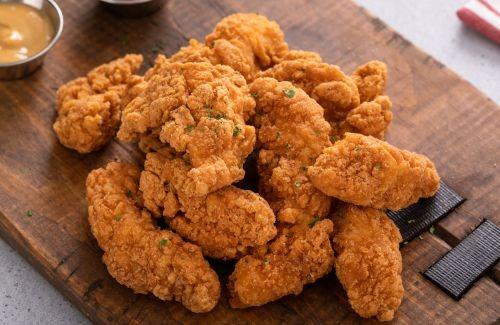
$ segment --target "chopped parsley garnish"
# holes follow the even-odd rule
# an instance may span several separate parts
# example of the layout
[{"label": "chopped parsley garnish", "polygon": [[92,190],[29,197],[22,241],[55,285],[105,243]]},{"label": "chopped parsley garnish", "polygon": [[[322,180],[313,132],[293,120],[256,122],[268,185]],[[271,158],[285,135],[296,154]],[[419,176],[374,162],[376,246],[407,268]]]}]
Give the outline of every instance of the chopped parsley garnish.
[{"label": "chopped parsley garnish", "polygon": [[341,139],[340,138],[339,136],[330,136],[331,143],[332,141],[333,143]]},{"label": "chopped parsley garnish", "polygon": [[298,188],[301,186],[301,182],[299,181],[295,181],[294,184],[295,187]]},{"label": "chopped parsley garnish", "polygon": [[132,191],[131,190],[127,190],[126,195],[127,197],[131,197],[132,195]]},{"label": "chopped parsley garnish", "polygon": [[235,137],[239,135],[242,131],[242,130],[239,126],[235,126],[233,130],[233,137]]},{"label": "chopped parsley garnish", "polygon": [[191,164],[189,156],[187,154],[183,156],[182,159],[183,160],[185,165],[188,166]]},{"label": "chopped parsley garnish", "polygon": [[33,212],[31,210],[27,210],[26,212],[26,216],[30,217],[33,216]]},{"label": "chopped parsley garnish", "polygon": [[265,258],[263,261],[263,265],[268,265],[270,262],[268,258]]},{"label": "chopped parsley garnish", "polygon": [[295,89],[289,89],[285,88],[284,90],[283,88],[283,92],[285,96],[289,98],[293,98],[294,97],[296,92]]},{"label": "chopped parsley garnish", "polygon": [[255,98],[255,99],[258,98],[258,94],[254,92],[253,93],[252,91],[251,96]]},{"label": "chopped parsley garnish", "polygon": [[433,234],[435,233],[435,227],[433,226],[431,226],[429,230],[430,233]]},{"label": "chopped parsley garnish", "polygon": [[314,227],[316,223],[320,220],[319,216],[314,216],[312,220],[309,224],[309,227],[312,228]]},{"label": "chopped parsley garnish", "polygon": [[114,218],[115,221],[120,221],[122,219],[122,215],[116,215]]},{"label": "chopped parsley garnish", "polygon": [[160,249],[161,249],[165,248],[163,247],[169,244],[169,239],[161,239],[159,242]]},{"label": "chopped parsley garnish", "polygon": [[184,131],[187,133],[189,133],[193,131],[195,127],[194,125],[189,125],[185,127]]},{"label": "chopped parsley garnish", "polygon": [[226,118],[225,114],[222,113],[218,113],[213,117],[218,120],[222,119],[226,119]]}]

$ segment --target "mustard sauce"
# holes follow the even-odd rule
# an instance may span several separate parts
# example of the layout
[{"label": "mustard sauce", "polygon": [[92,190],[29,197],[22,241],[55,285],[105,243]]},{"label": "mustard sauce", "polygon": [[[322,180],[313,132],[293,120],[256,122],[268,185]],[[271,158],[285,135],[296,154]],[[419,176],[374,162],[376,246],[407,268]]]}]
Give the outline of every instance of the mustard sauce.
[{"label": "mustard sauce", "polygon": [[14,62],[22,60],[32,56],[44,49],[50,42],[54,34],[54,28],[50,20],[46,14],[35,8],[21,3],[0,3],[0,63]]}]

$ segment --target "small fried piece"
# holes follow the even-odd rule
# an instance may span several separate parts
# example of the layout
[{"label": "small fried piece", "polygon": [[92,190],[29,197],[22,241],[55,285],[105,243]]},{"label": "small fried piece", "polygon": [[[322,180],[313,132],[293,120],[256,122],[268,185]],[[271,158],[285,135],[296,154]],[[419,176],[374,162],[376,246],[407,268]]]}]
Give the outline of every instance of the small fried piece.
[{"label": "small fried piece", "polygon": [[357,68],[351,76],[357,86],[361,102],[369,102],[374,100],[378,96],[382,95],[385,89],[387,81],[387,68],[386,64],[380,61],[373,60]]},{"label": "small fried piece", "polygon": [[266,69],[279,62],[288,52],[288,46],[284,39],[284,35],[278,24],[274,21],[270,21],[264,16],[253,13],[238,13],[226,17],[219,22],[215,27],[212,33],[206,36],[205,40],[207,45],[212,48],[223,64],[228,64],[243,75],[248,81],[252,81],[259,71]]},{"label": "small fried piece", "polygon": [[82,153],[87,153],[97,150],[110,141],[114,134],[119,123],[122,106],[122,98],[126,97],[128,85],[137,83],[137,76],[133,75],[139,68],[143,59],[141,55],[129,54],[124,57],[99,66],[88,73],[86,77],[75,79],[60,87],[57,92],[57,106],[58,116],[53,126],[59,140],[63,145]]},{"label": "small fried piece", "polygon": [[344,122],[339,124],[341,132],[336,132],[337,136],[341,136],[346,132],[357,133],[365,135],[370,135],[379,139],[383,139],[386,131],[393,118],[393,115],[391,111],[392,104],[390,100],[387,96],[377,96],[373,101],[361,103],[359,106],[351,110],[347,115]]},{"label": "small fried piece", "polygon": [[132,289],[137,293],[146,294],[150,292],[162,300],[175,300],[181,302],[185,307],[194,312],[209,312],[216,304],[220,295],[220,284],[217,276],[203,256],[200,248],[192,244],[184,242],[179,236],[168,230],[159,230],[154,226],[150,214],[140,206],[140,194],[137,187],[140,171],[135,166],[113,162],[105,167],[92,171],[87,178],[87,199],[91,231],[104,252],[103,260],[112,276],[120,283]]},{"label": "small fried piece", "polygon": [[318,158],[313,166],[309,168],[307,173],[313,185],[324,193],[328,195],[353,204],[380,209],[389,209],[395,211],[417,202],[420,198],[433,196],[439,188],[440,178],[432,162],[425,156],[396,148],[383,141],[367,136],[351,133],[346,133],[345,138],[335,143],[332,147],[326,148]]},{"label": "small fried piece", "polygon": [[335,232],[333,242],[334,248],[336,253],[335,268],[338,279],[346,290],[349,301],[352,307],[360,316],[368,318],[374,316],[380,321],[388,321],[393,319],[395,312],[401,303],[404,292],[401,275],[402,271],[402,258],[399,249],[399,245],[402,240],[399,230],[393,222],[383,211],[344,204],[334,215]]},{"label": "small fried piece", "polygon": [[181,185],[177,190],[187,196],[204,196],[243,178],[244,174],[243,165],[244,160],[252,151],[256,140],[254,127],[245,124],[245,119],[253,114],[255,103],[242,76],[229,67],[220,65],[215,66],[206,62],[190,63],[171,63],[164,56],[159,56],[154,66],[146,74],[144,80],[147,84],[144,90],[128,104],[123,113],[121,127],[117,136],[124,141],[136,141],[144,136],[141,146],[146,151],[157,145],[151,135],[157,134],[161,142],[169,145],[182,155],[185,162],[191,169]]},{"label": "small fried piece", "polygon": [[233,186],[228,186],[202,197],[186,197],[181,194],[177,195],[176,188],[182,182],[182,178],[189,172],[189,168],[175,154],[170,148],[164,148],[146,155],[145,170],[141,173],[140,188],[143,193],[144,205],[157,216],[162,215],[168,217],[167,221],[172,229],[184,238],[199,245],[202,249],[205,256],[226,260],[238,258],[249,253],[253,248],[264,245],[276,236],[275,217],[273,212],[266,201],[257,194],[250,191],[239,189]]},{"label": "small fried piece", "polygon": [[281,81],[289,81],[306,92],[319,104],[323,107],[325,111],[324,115],[326,120],[330,122],[341,121],[344,119],[348,112],[360,104],[359,95],[356,85],[351,78],[343,73],[338,66],[332,65],[322,62],[313,56],[306,59],[307,55],[291,55],[300,58],[296,59],[283,61],[269,69],[260,73],[259,76],[264,77],[271,77]]},{"label": "small fried piece", "polygon": [[253,306],[259,306],[291,294],[299,295],[305,284],[312,283],[331,271],[333,264],[333,253],[329,237],[332,231],[332,222],[326,218],[307,228],[298,228],[297,231],[302,233],[294,233],[292,229],[285,229],[279,237],[269,245],[269,253],[262,255],[248,255],[239,260],[233,273],[229,278],[230,304],[232,308],[243,308]]}]

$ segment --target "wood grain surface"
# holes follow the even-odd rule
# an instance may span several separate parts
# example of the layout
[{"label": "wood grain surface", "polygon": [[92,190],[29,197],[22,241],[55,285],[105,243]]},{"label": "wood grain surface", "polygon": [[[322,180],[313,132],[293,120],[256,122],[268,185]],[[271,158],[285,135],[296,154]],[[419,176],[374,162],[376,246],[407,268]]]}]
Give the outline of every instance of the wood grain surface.
[{"label": "wood grain surface", "polygon": [[[236,12],[259,12],[279,22],[291,48],[318,51],[327,62],[339,65],[348,73],[367,60],[378,59],[388,63],[390,78],[387,92],[393,101],[395,118],[388,134],[388,141],[397,146],[426,154],[434,161],[443,179],[468,201],[438,224],[434,235],[428,233],[403,248],[405,298],[396,316],[395,323],[455,323],[480,324],[494,322],[500,314],[500,289],[490,277],[484,277],[457,303],[421,276],[421,272],[459,241],[486,217],[500,224],[500,165],[500,108],[471,85],[349,0],[314,1],[200,1],[172,0],[158,13],[142,19],[119,19],[102,9],[96,1],[60,0],[65,19],[63,37],[49,55],[42,69],[26,79],[0,83],[0,234],[86,315],[95,323],[170,323],[265,324],[360,323],[361,319],[351,311],[334,273],[307,287],[301,295],[288,297],[260,308],[230,310],[225,291],[218,306],[208,314],[194,315],[175,302],[162,302],[150,296],[136,295],[110,278],[101,259],[102,253],[90,233],[84,196],[84,183],[88,172],[114,159],[141,163],[142,157],[135,148],[114,140],[111,144],[99,152],[83,156],[69,150],[59,144],[51,128],[55,115],[54,91],[63,83],[84,74],[93,67],[127,53],[141,53],[146,56],[145,65],[149,66],[158,52],[173,54],[192,37],[201,40],[223,16]],[[216,264],[223,280],[231,270],[231,265]]]}]

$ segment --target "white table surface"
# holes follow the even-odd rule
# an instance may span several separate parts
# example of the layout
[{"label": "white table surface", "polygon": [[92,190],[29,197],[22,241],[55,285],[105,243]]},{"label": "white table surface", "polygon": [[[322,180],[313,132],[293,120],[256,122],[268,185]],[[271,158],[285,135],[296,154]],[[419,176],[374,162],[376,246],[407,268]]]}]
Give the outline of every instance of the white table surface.
[{"label": "white table surface", "polygon": [[[464,27],[454,13],[467,0],[422,0],[416,1],[394,0],[356,0],[391,26],[412,42],[455,71],[496,102],[500,103],[500,46],[496,45],[474,32]],[[6,243],[0,238],[0,324],[89,324],[88,320]]]}]

